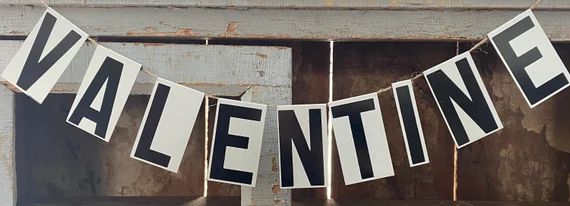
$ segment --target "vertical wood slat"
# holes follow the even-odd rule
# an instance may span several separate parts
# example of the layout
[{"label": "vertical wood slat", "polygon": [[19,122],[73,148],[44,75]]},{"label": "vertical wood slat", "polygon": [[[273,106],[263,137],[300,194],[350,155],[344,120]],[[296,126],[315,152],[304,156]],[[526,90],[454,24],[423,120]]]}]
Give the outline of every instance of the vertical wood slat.
[{"label": "vertical wood slat", "polygon": [[6,88],[2,87],[0,90],[0,102],[3,102],[0,106],[0,205],[12,206],[16,204],[16,183],[15,160],[15,152],[14,145],[15,147],[14,120],[14,94]]},{"label": "vertical wood slat", "polygon": [[[446,126],[424,79],[413,81],[421,120],[426,138],[426,143],[430,159],[430,164],[411,168],[409,167],[392,92],[383,93],[379,96],[391,155],[396,176],[369,182],[345,186],[335,144],[333,144],[333,178],[332,186],[334,199],[343,200],[364,198],[369,199],[411,200],[422,199],[450,200],[452,195],[452,180],[453,174],[452,151],[454,146]],[[374,92],[381,88],[388,86],[393,82],[410,78],[414,72],[420,72],[455,56],[455,44],[445,43],[335,43],[334,56],[333,98],[336,100],[367,93]]]},{"label": "vertical wood slat", "polygon": [[[570,117],[567,112],[570,101],[570,89],[566,89],[533,109],[528,106],[522,94],[492,46],[488,45],[480,51],[476,51],[472,54],[503,124],[503,129],[459,151],[458,156],[458,200],[511,201],[568,201],[570,194],[569,190],[570,186],[570,133]],[[570,45],[563,44],[555,47],[567,67],[570,65],[570,59],[565,57],[570,56]],[[472,45],[464,45],[464,50]]]},{"label": "vertical wood slat", "polygon": [[[278,155],[278,150],[277,139],[278,135],[277,126],[277,116],[276,105],[286,105],[291,104],[292,94],[291,87],[278,87],[256,86],[247,91],[240,99],[244,101],[254,102],[268,105],[265,121],[259,166],[257,177],[257,182],[255,187],[251,187],[241,186],[241,205],[291,205],[291,190],[280,190]],[[289,64],[289,68],[288,72],[291,72],[291,64]]]}]

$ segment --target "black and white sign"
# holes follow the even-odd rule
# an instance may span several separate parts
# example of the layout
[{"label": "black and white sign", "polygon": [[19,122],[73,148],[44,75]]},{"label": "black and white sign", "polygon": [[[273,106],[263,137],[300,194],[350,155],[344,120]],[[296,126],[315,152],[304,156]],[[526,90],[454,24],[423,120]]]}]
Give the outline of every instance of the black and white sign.
[{"label": "black and white sign", "polygon": [[178,170],[188,143],[205,94],[200,92],[164,79],[158,78],[156,83],[147,108],[133,148],[131,153],[131,157],[144,162],[176,173]]},{"label": "black and white sign", "polygon": [[42,103],[87,38],[87,34],[58,13],[50,8],[48,8],[28,36],[9,63],[1,76],[9,82],[39,103]]},{"label": "black and white sign", "polygon": [[405,143],[410,167],[418,166],[429,163],[429,159],[418,110],[411,80],[397,82],[392,84],[392,87],[397,108],[404,141]]},{"label": "black and white sign", "polygon": [[425,71],[424,74],[428,82],[433,95],[455,142],[459,149],[490,134],[503,128],[502,124],[486,89],[483,83],[472,58],[469,51],[455,57]]},{"label": "black and white sign", "polygon": [[329,104],[330,110],[330,117],[332,117],[332,124],[345,184],[348,185],[377,179],[394,175],[394,173],[382,116],[379,104],[378,97],[376,93],[364,95],[335,101]]},{"label": "black and white sign", "polygon": [[132,88],[134,84],[141,65],[113,51],[98,45],[89,65],[67,118],[67,122],[107,142],[109,141]]},{"label": "black and white sign", "polygon": [[523,93],[528,104],[533,108],[544,101],[566,88],[570,85],[570,75],[567,69],[563,63],[531,10],[527,10],[488,34],[489,38],[498,52],[503,62],[519,88]]},{"label": "black and white sign", "polygon": [[297,105],[277,106],[279,139],[279,152],[280,184],[282,189],[326,187],[326,179],[325,175],[328,168],[325,159],[326,155],[327,141],[326,104],[316,104],[312,105]]},{"label": "black and white sign", "polygon": [[256,184],[264,127],[267,106],[258,104],[226,99],[218,99],[216,116],[214,128],[208,174],[208,180],[238,185],[254,187]]}]

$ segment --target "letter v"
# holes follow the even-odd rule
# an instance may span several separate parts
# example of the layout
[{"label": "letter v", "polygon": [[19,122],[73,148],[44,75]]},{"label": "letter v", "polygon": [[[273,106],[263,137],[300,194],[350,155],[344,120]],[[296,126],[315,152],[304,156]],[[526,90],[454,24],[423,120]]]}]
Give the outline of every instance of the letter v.
[{"label": "letter v", "polygon": [[56,22],[57,18],[52,15],[48,12],[46,12],[45,16],[33,45],[25,63],[21,74],[17,81],[17,85],[24,90],[28,90],[40,77],[46,73],[48,69],[52,67],[67,51],[81,39],[81,35],[72,30],[66,35],[62,41],[58,43],[56,47],[47,54],[44,58],[40,60],[41,55],[45,47]]}]

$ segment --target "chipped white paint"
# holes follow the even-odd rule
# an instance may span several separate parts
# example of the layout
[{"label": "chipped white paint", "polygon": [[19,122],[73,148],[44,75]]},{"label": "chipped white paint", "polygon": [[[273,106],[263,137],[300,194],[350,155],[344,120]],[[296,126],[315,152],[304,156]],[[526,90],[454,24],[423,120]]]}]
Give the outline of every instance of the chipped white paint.
[{"label": "chipped white paint", "polygon": [[16,188],[15,159],[14,147],[15,143],[14,134],[14,96],[13,92],[4,87],[0,87],[0,205],[5,206],[16,205]]},{"label": "chipped white paint", "polygon": [[279,180],[278,145],[277,124],[277,116],[276,105],[287,105],[291,104],[292,96],[292,88],[258,86],[260,87],[253,87],[242,96],[242,100],[258,103],[269,104],[265,122],[261,156],[260,161],[256,187],[241,187],[241,205],[291,205],[291,190],[280,189]]},{"label": "chipped white paint", "polygon": [[[465,3],[474,7],[457,8],[461,3],[450,3],[451,9],[415,8],[393,9],[389,8],[371,9],[323,9],[319,8],[303,9],[289,9],[285,7],[271,8],[253,8],[247,9],[199,7],[173,7],[164,5],[155,7],[94,7],[81,5],[53,7],[92,36],[114,36],[202,39],[231,38],[236,39],[299,39],[322,40],[394,40],[469,41],[481,38],[486,34],[518,14],[531,5],[526,0],[523,4],[511,1],[513,6],[506,5],[506,9],[493,8],[495,4],[489,4],[493,9],[478,8],[475,3]],[[31,6],[2,4],[0,10],[0,36],[18,36],[27,35],[45,8],[38,6]],[[570,41],[570,29],[566,20],[570,13],[570,1],[549,4],[554,8],[545,10],[538,9],[535,13],[548,36],[554,41]],[[553,1],[544,1],[546,5]],[[518,9],[508,9],[514,7]]]}]

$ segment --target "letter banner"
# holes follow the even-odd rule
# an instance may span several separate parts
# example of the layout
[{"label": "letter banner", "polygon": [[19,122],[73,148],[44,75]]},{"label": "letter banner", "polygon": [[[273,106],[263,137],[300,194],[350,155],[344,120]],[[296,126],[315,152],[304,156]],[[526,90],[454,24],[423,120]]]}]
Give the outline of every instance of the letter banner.
[{"label": "letter banner", "polygon": [[531,10],[527,10],[488,34],[489,38],[509,72],[524,95],[525,99],[532,109],[536,106],[566,88],[570,85],[570,74],[560,58]]},{"label": "letter banner", "polygon": [[486,136],[503,128],[503,127],[495,108],[483,83],[471,56],[470,52],[466,52],[423,72],[440,110],[455,142],[459,149]]},{"label": "letter banner", "polygon": [[134,84],[141,65],[111,50],[101,46],[97,46],[69,113],[67,118],[67,122],[95,136],[104,141],[109,142],[110,139]]},{"label": "letter banner", "polygon": [[325,159],[327,152],[327,131],[326,104],[315,104],[313,105],[290,105],[277,107],[279,139],[279,152],[280,184],[282,189],[304,188],[326,187],[326,179],[325,175],[328,168]]},{"label": "letter banner", "polygon": [[216,115],[212,143],[208,174],[208,180],[225,183],[246,186],[255,187],[257,177],[264,127],[267,106],[259,104],[226,99],[218,99]]},{"label": "letter banner", "polygon": [[377,92],[365,95],[335,101],[329,104],[330,110],[330,117],[332,117],[332,124],[345,184],[347,185],[369,181],[386,177],[393,176],[394,172],[389,149]]},{"label": "letter banner", "polygon": [[156,82],[148,105],[133,148],[131,153],[131,157],[149,164],[177,173],[187,146],[205,94],[201,92],[169,81],[164,79],[158,78]]},{"label": "letter banner", "polygon": [[83,31],[58,13],[50,8],[48,8],[18,50],[15,55],[8,64],[1,76],[20,90],[37,102],[41,104],[49,93],[88,37],[88,34]]}]

